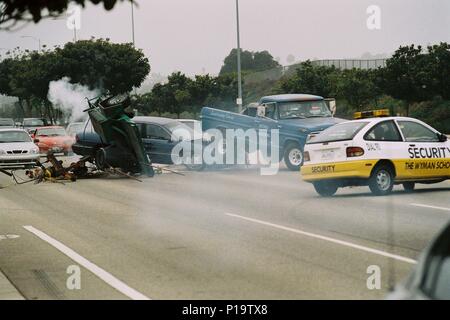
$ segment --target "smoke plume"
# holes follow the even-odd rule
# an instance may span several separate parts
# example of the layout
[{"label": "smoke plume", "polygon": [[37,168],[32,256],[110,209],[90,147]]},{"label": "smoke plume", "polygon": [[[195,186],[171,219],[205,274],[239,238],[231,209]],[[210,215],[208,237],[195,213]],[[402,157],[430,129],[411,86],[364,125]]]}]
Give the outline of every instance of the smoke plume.
[{"label": "smoke plume", "polygon": [[52,81],[49,85],[48,100],[52,103],[54,107],[57,107],[66,112],[69,116],[69,122],[82,121],[87,118],[87,114],[82,111],[87,109],[87,105],[86,98],[91,99],[100,95],[100,90],[91,90],[87,87],[79,84],[74,84],[70,83],[70,78],[65,77],[57,81]]}]

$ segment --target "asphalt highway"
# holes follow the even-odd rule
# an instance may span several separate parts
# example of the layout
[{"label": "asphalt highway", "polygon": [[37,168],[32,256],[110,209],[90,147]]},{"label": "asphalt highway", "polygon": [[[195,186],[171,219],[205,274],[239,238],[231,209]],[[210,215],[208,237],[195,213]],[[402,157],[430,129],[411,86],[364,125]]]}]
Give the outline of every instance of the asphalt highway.
[{"label": "asphalt highway", "polygon": [[[0,269],[25,299],[381,299],[386,296],[390,283],[401,281],[408,275],[421,251],[433,237],[450,219],[450,182],[418,186],[414,193],[406,193],[398,185],[391,196],[373,197],[366,186],[342,189],[332,198],[320,198],[310,184],[301,181],[299,173],[283,169],[275,176],[261,176],[256,168],[228,168],[193,172],[185,171],[183,176],[168,172],[140,182],[122,177],[111,176],[80,180],[76,182],[14,185],[8,176],[0,175]],[[381,272],[381,289],[368,289],[369,266],[377,266]],[[73,288],[68,283],[78,266],[80,288]]]}]

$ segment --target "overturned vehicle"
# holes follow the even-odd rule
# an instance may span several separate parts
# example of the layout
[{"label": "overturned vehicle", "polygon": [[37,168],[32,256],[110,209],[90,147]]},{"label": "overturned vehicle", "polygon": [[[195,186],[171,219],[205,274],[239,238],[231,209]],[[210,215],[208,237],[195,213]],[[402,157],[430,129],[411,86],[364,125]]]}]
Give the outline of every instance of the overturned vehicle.
[{"label": "overturned vehicle", "polygon": [[142,143],[137,125],[132,120],[133,114],[126,111],[130,104],[130,98],[126,95],[106,97],[106,99],[98,98],[94,100],[88,100],[89,108],[85,110],[88,114],[95,132],[89,133],[84,133],[84,139],[90,143],[86,144],[75,143],[72,148],[76,154],[81,154],[91,162],[95,164],[98,170],[105,170],[109,168],[119,168],[124,172],[135,174],[145,174],[149,176],[154,176],[154,171],[149,158],[145,151]]}]

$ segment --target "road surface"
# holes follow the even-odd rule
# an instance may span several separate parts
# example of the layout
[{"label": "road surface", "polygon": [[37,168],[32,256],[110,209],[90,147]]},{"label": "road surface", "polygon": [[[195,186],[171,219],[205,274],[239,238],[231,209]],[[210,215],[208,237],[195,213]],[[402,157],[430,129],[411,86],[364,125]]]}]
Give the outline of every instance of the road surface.
[{"label": "road surface", "polygon": [[[302,182],[298,173],[282,169],[276,176],[261,176],[257,169],[239,168],[198,172],[186,172],[184,176],[168,173],[145,179],[141,182],[119,177],[108,177],[80,180],[75,183],[52,183],[13,185],[8,177],[0,176],[0,269],[26,299],[376,299],[385,297],[390,281],[400,281],[410,272],[419,253],[439,230],[450,220],[450,182],[421,186],[413,193],[404,193],[399,185],[392,196],[373,197],[367,187],[340,189],[334,198],[320,198],[309,184]],[[381,289],[367,289],[368,266],[379,266],[381,273]],[[76,267],[80,272],[80,290],[69,285],[78,274]]]}]

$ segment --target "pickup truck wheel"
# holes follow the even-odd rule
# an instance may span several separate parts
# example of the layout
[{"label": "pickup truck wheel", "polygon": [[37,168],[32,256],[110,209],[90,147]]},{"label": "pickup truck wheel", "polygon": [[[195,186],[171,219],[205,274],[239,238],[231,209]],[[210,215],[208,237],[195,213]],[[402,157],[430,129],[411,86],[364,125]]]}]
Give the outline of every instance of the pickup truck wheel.
[{"label": "pickup truck wheel", "polygon": [[329,197],[333,196],[336,192],[338,188],[338,187],[335,183],[322,181],[316,181],[318,182],[314,182],[313,185],[315,189],[318,194],[324,197]]},{"label": "pickup truck wheel", "polygon": [[294,143],[289,143],[286,147],[284,151],[284,159],[285,163],[290,170],[294,171],[298,171],[303,163],[303,152],[301,148],[298,144]]}]

